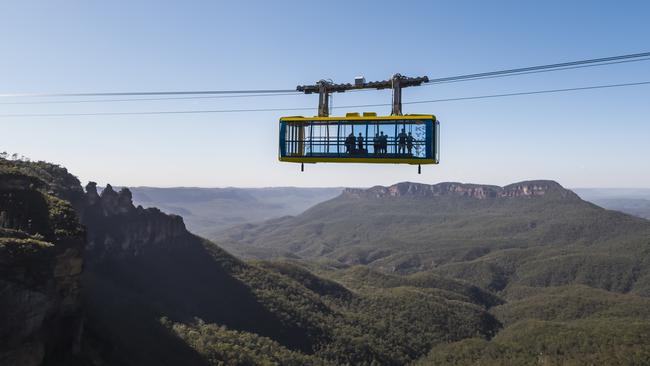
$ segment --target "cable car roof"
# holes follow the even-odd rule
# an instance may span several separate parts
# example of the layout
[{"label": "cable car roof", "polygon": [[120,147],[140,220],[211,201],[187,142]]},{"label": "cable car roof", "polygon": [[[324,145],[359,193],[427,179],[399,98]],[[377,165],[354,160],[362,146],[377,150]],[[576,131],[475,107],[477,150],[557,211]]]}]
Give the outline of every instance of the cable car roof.
[{"label": "cable car roof", "polygon": [[315,116],[311,117],[297,116],[280,117],[280,122],[288,122],[295,121],[293,122],[322,121],[341,121],[352,120],[367,121],[380,120],[384,121],[399,120],[419,120],[424,119],[436,121],[435,115],[431,114],[413,114],[401,115],[377,116],[376,113],[368,112],[364,112],[363,114],[355,113],[347,113],[346,116],[335,116],[321,117]]}]

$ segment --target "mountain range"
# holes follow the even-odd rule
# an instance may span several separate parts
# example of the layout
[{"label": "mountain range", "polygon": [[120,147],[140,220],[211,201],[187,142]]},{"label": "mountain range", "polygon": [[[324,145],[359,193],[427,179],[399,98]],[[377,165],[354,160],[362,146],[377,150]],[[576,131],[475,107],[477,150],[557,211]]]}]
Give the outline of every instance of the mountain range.
[{"label": "mountain range", "polygon": [[540,286],[561,285],[579,283],[614,291],[650,294],[649,250],[650,222],[614,211],[606,210],[585,201],[553,181],[527,181],[503,187],[454,183],[444,183],[433,185],[402,183],[387,187],[375,187],[368,189],[346,189],[339,197],[317,205],[297,216],[281,218],[258,224],[247,224],[224,231],[216,240],[226,249],[243,257],[264,259],[281,258],[312,260],[327,260],[344,265],[367,265],[385,272],[406,274],[422,271],[433,271],[472,282],[491,290],[500,291],[512,283]]}]

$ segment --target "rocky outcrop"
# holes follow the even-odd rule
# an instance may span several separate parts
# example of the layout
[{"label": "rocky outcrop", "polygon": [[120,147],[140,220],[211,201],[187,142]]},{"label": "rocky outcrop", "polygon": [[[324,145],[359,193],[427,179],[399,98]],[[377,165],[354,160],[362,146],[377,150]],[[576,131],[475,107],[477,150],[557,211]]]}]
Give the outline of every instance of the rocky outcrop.
[{"label": "rocky outcrop", "polygon": [[149,208],[145,209],[141,206],[134,206],[129,188],[123,188],[117,193],[109,183],[100,194],[97,193],[96,183],[90,182],[86,187],[85,203],[82,215],[82,222],[88,229],[87,258],[92,261],[97,261],[109,257],[113,258],[134,257],[141,254],[149,248],[157,248],[183,244],[189,234],[180,216],[166,214],[155,208]]},{"label": "rocky outcrop", "polygon": [[[65,192],[62,186],[53,187],[38,178],[17,172],[7,173],[7,166],[0,165],[0,190],[0,365],[21,365],[68,364],[73,362],[79,350],[83,320],[80,297],[85,234],[71,205],[49,193],[56,191]],[[74,188],[68,191],[74,197]]]},{"label": "rocky outcrop", "polygon": [[382,186],[377,186],[367,189],[363,189],[349,188],[344,190],[343,195],[352,198],[374,198],[397,197],[436,197],[447,196],[466,197],[478,199],[483,199],[513,197],[530,197],[550,195],[557,195],[563,198],[579,198],[572,192],[565,189],[557,182],[544,180],[538,180],[536,181],[527,181],[516,183],[503,187],[488,185],[467,184],[452,182],[448,182],[431,185],[417,183],[405,182],[386,187]]}]

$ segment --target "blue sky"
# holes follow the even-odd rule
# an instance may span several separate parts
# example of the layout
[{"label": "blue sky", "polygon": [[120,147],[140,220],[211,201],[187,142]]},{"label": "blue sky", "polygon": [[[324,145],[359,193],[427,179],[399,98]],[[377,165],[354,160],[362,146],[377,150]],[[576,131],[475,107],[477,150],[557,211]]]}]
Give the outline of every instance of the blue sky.
[{"label": "blue sky", "polygon": [[[408,75],[438,77],[639,52],[650,51],[649,1],[400,1],[331,1],[324,3],[301,1],[22,1],[0,2],[0,93],[289,88],[325,78],[348,83],[358,74],[370,80],[385,79],[396,72]],[[430,183],[444,181],[503,184],[530,179],[554,179],[569,187],[650,187],[650,124],[650,85],[626,88],[404,106],[404,113],[434,113],[442,122],[441,165],[424,167],[422,176],[412,166],[316,164],[301,174],[297,165],[277,162],[277,118],[297,112],[275,112],[187,115],[0,118],[0,149],[64,165],[81,179],[118,185],[183,186],[368,186],[408,180]],[[404,100],[419,100],[618,83],[650,81],[650,61],[617,65],[405,89]],[[1,104],[0,114],[299,107],[316,107],[317,96],[280,96],[260,98],[241,98],[125,103],[42,104]],[[389,91],[334,95],[334,105],[390,102]],[[24,100],[1,97],[0,104]],[[374,110],[387,115],[389,106]]]}]

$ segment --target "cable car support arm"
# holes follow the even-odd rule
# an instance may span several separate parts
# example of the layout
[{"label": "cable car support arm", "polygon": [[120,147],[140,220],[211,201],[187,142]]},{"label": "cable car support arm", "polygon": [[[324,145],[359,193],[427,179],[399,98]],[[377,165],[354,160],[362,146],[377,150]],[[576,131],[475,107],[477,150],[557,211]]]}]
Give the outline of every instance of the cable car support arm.
[{"label": "cable car support arm", "polygon": [[318,117],[328,117],[330,112],[329,109],[329,99],[330,93],[337,92],[344,92],[348,90],[363,89],[376,89],[378,90],[391,88],[393,90],[392,107],[391,115],[402,115],[401,89],[407,87],[414,86],[418,86],[429,81],[428,76],[418,77],[407,77],[400,74],[394,74],[390,80],[368,82],[362,77],[355,78],[355,84],[336,84],[330,81],[322,80],[313,85],[300,85],[295,89],[306,94],[319,93]]}]

